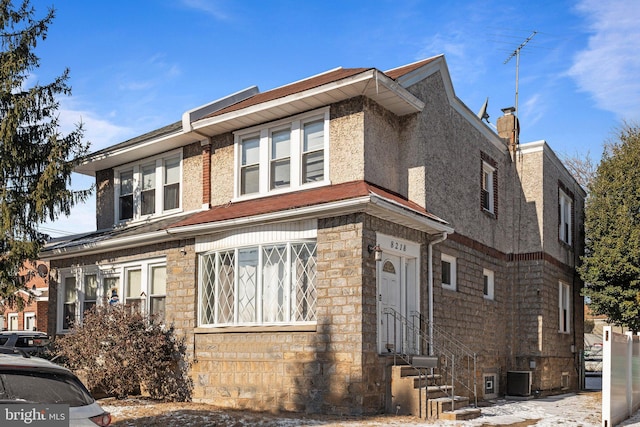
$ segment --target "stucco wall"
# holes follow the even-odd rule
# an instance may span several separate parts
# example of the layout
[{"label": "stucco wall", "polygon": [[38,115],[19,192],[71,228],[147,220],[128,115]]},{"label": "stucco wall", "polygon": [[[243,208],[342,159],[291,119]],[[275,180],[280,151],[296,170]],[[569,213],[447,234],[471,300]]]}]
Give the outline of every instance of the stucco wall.
[{"label": "stucco wall", "polygon": [[183,211],[190,211],[200,209],[203,203],[202,184],[202,148],[200,142],[196,142],[183,148],[182,171],[182,207]]},{"label": "stucco wall", "polygon": [[365,172],[364,156],[365,150],[365,137],[364,132],[365,114],[363,110],[366,98],[357,97],[347,101],[331,105],[330,110],[330,146],[329,151],[330,179],[333,184],[365,179]]},{"label": "stucco wall", "polygon": [[[410,172],[409,192],[415,197],[414,201],[425,206],[431,212],[446,220],[459,233],[503,252],[512,252],[514,243],[511,237],[513,202],[520,194],[514,194],[514,172],[512,162],[504,144],[490,141],[449,104],[440,72],[436,73],[407,89],[426,103],[425,108],[415,119],[408,117],[402,123],[407,126],[402,133],[407,155],[403,159],[403,168]],[[496,162],[498,185],[498,204],[495,215],[490,215],[483,211],[480,204],[481,191],[482,153]],[[424,182],[426,186],[423,190],[418,187]],[[424,170],[424,179],[420,176]]]},{"label": "stucco wall", "polygon": [[115,201],[114,188],[114,174],[113,169],[107,169],[96,172],[96,224],[98,230],[110,228],[114,225],[115,221],[114,217],[115,213],[115,209],[114,205]]},{"label": "stucco wall", "polygon": [[233,198],[234,184],[234,139],[232,133],[227,133],[212,137],[211,154],[211,205],[216,206],[228,203]]}]

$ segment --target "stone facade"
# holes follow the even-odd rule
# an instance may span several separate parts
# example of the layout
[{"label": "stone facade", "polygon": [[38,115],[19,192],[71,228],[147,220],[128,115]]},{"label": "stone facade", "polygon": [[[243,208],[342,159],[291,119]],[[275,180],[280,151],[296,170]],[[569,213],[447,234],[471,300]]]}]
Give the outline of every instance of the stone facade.
[{"label": "stone facade", "polygon": [[[407,287],[403,309],[415,303],[421,318],[428,318],[477,353],[478,369],[474,374],[481,387],[484,373],[498,375],[500,395],[506,390],[508,370],[532,371],[534,391],[548,393],[577,388],[577,355],[582,346],[582,310],[581,285],[574,270],[581,250],[584,193],[545,143],[518,146],[515,153],[454,96],[444,63],[406,87],[405,100],[413,96],[425,105],[418,111],[399,116],[369,97],[358,95],[323,106],[329,110],[328,140],[329,188],[359,180],[387,191],[385,212],[371,202],[361,207],[302,214],[293,209],[264,215],[264,224],[246,224],[247,217],[225,218],[219,228],[168,232],[161,243],[99,250],[87,245],[87,252],[51,260],[56,270],[164,257],[167,266],[166,317],[186,339],[196,401],[242,409],[360,414],[382,412],[391,400],[391,365],[394,359],[381,348],[382,271],[370,249],[388,237],[409,243],[414,253],[389,255],[404,260],[398,275]],[[222,249],[252,246],[252,237],[266,243],[286,242],[289,222],[300,220],[299,214],[315,224],[315,321],[276,325],[202,325],[198,320],[203,298],[202,255],[212,250],[201,242],[222,242]],[[237,165],[234,131],[228,127],[206,140],[183,145],[183,208],[197,211],[208,198],[214,212],[234,205]],[[108,228],[114,224],[113,168],[96,173],[98,226]],[[573,195],[572,244],[559,241],[558,189]],[[572,293],[571,330],[559,332],[558,283],[569,284]],[[485,162],[493,168],[493,210],[483,209],[481,189]],[[442,254],[456,259],[456,290],[442,288]],[[485,270],[493,273],[493,296],[484,294]],[[431,214],[444,219],[450,225],[438,227]],[[426,298],[433,284],[433,314]],[[274,226],[268,232],[256,230],[262,225]],[[203,196],[203,186],[211,189],[210,197]],[[449,226],[456,232],[444,235]]]}]

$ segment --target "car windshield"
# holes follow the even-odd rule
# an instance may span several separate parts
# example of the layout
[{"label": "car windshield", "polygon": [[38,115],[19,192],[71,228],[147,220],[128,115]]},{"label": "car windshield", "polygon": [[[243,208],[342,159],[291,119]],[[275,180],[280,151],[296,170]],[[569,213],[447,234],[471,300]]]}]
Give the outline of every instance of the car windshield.
[{"label": "car windshield", "polygon": [[18,371],[14,370],[2,370],[0,374],[0,401],[5,403],[9,401],[24,402],[67,404],[71,407],[90,405],[94,400],[82,385],[72,376],[60,373]]}]

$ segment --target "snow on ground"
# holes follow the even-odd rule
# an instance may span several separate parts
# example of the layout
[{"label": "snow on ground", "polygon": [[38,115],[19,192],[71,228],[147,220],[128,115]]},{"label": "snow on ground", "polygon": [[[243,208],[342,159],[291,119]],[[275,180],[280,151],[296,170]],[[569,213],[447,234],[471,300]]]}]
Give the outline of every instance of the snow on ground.
[{"label": "snow on ground", "polygon": [[[498,400],[492,406],[482,407],[482,416],[473,420],[463,421],[428,421],[410,417],[389,415],[383,415],[368,417],[347,417],[285,413],[275,414],[227,410],[202,404],[188,403],[159,403],[141,399],[130,399],[118,401],[111,399],[99,401],[103,408],[113,414],[113,427],[164,426],[186,426],[193,427],[216,426],[251,427],[255,426],[268,427],[301,427],[308,426],[341,427],[425,426],[434,427],[487,427],[491,426],[516,427],[534,426],[539,427],[601,427],[601,392],[584,392],[579,394],[567,394],[524,401]],[[640,412],[620,425],[628,427],[640,427]]]}]

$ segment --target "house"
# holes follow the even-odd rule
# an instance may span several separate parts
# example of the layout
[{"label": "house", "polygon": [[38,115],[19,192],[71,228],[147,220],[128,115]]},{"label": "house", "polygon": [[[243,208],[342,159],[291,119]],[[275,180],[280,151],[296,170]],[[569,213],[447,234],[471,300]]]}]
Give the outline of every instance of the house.
[{"label": "house", "polygon": [[27,290],[22,290],[18,291],[18,295],[24,300],[24,308],[12,306],[3,301],[2,306],[2,313],[0,316],[0,330],[19,331],[19,330],[48,332],[48,320],[49,312],[48,308],[49,284],[49,268],[47,263],[40,261],[32,262],[26,261],[18,274],[24,282]]},{"label": "house", "polygon": [[103,303],[109,291],[116,288],[122,302],[136,305],[150,313],[160,313],[187,338],[194,388],[193,400],[236,408],[358,414],[405,409],[409,391],[399,391],[398,365],[424,363],[451,370],[455,356],[452,347],[466,349],[463,358],[471,365],[452,394],[481,399],[507,394],[549,393],[577,389],[583,325],[581,282],[574,268],[583,249],[583,206],[585,194],[545,141],[519,143],[518,122],[512,108],[499,118],[496,132],[456,97],[444,56],[438,56],[383,72],[375,68],[339,68],[265,92],[253,87],[184,113],[180,121],[89,155],[76,170],[97,179],[97,231],[50,242],[41,255],[53,268],[51,299],[57,314],[50,331],[63,335],[91,304]]}]

